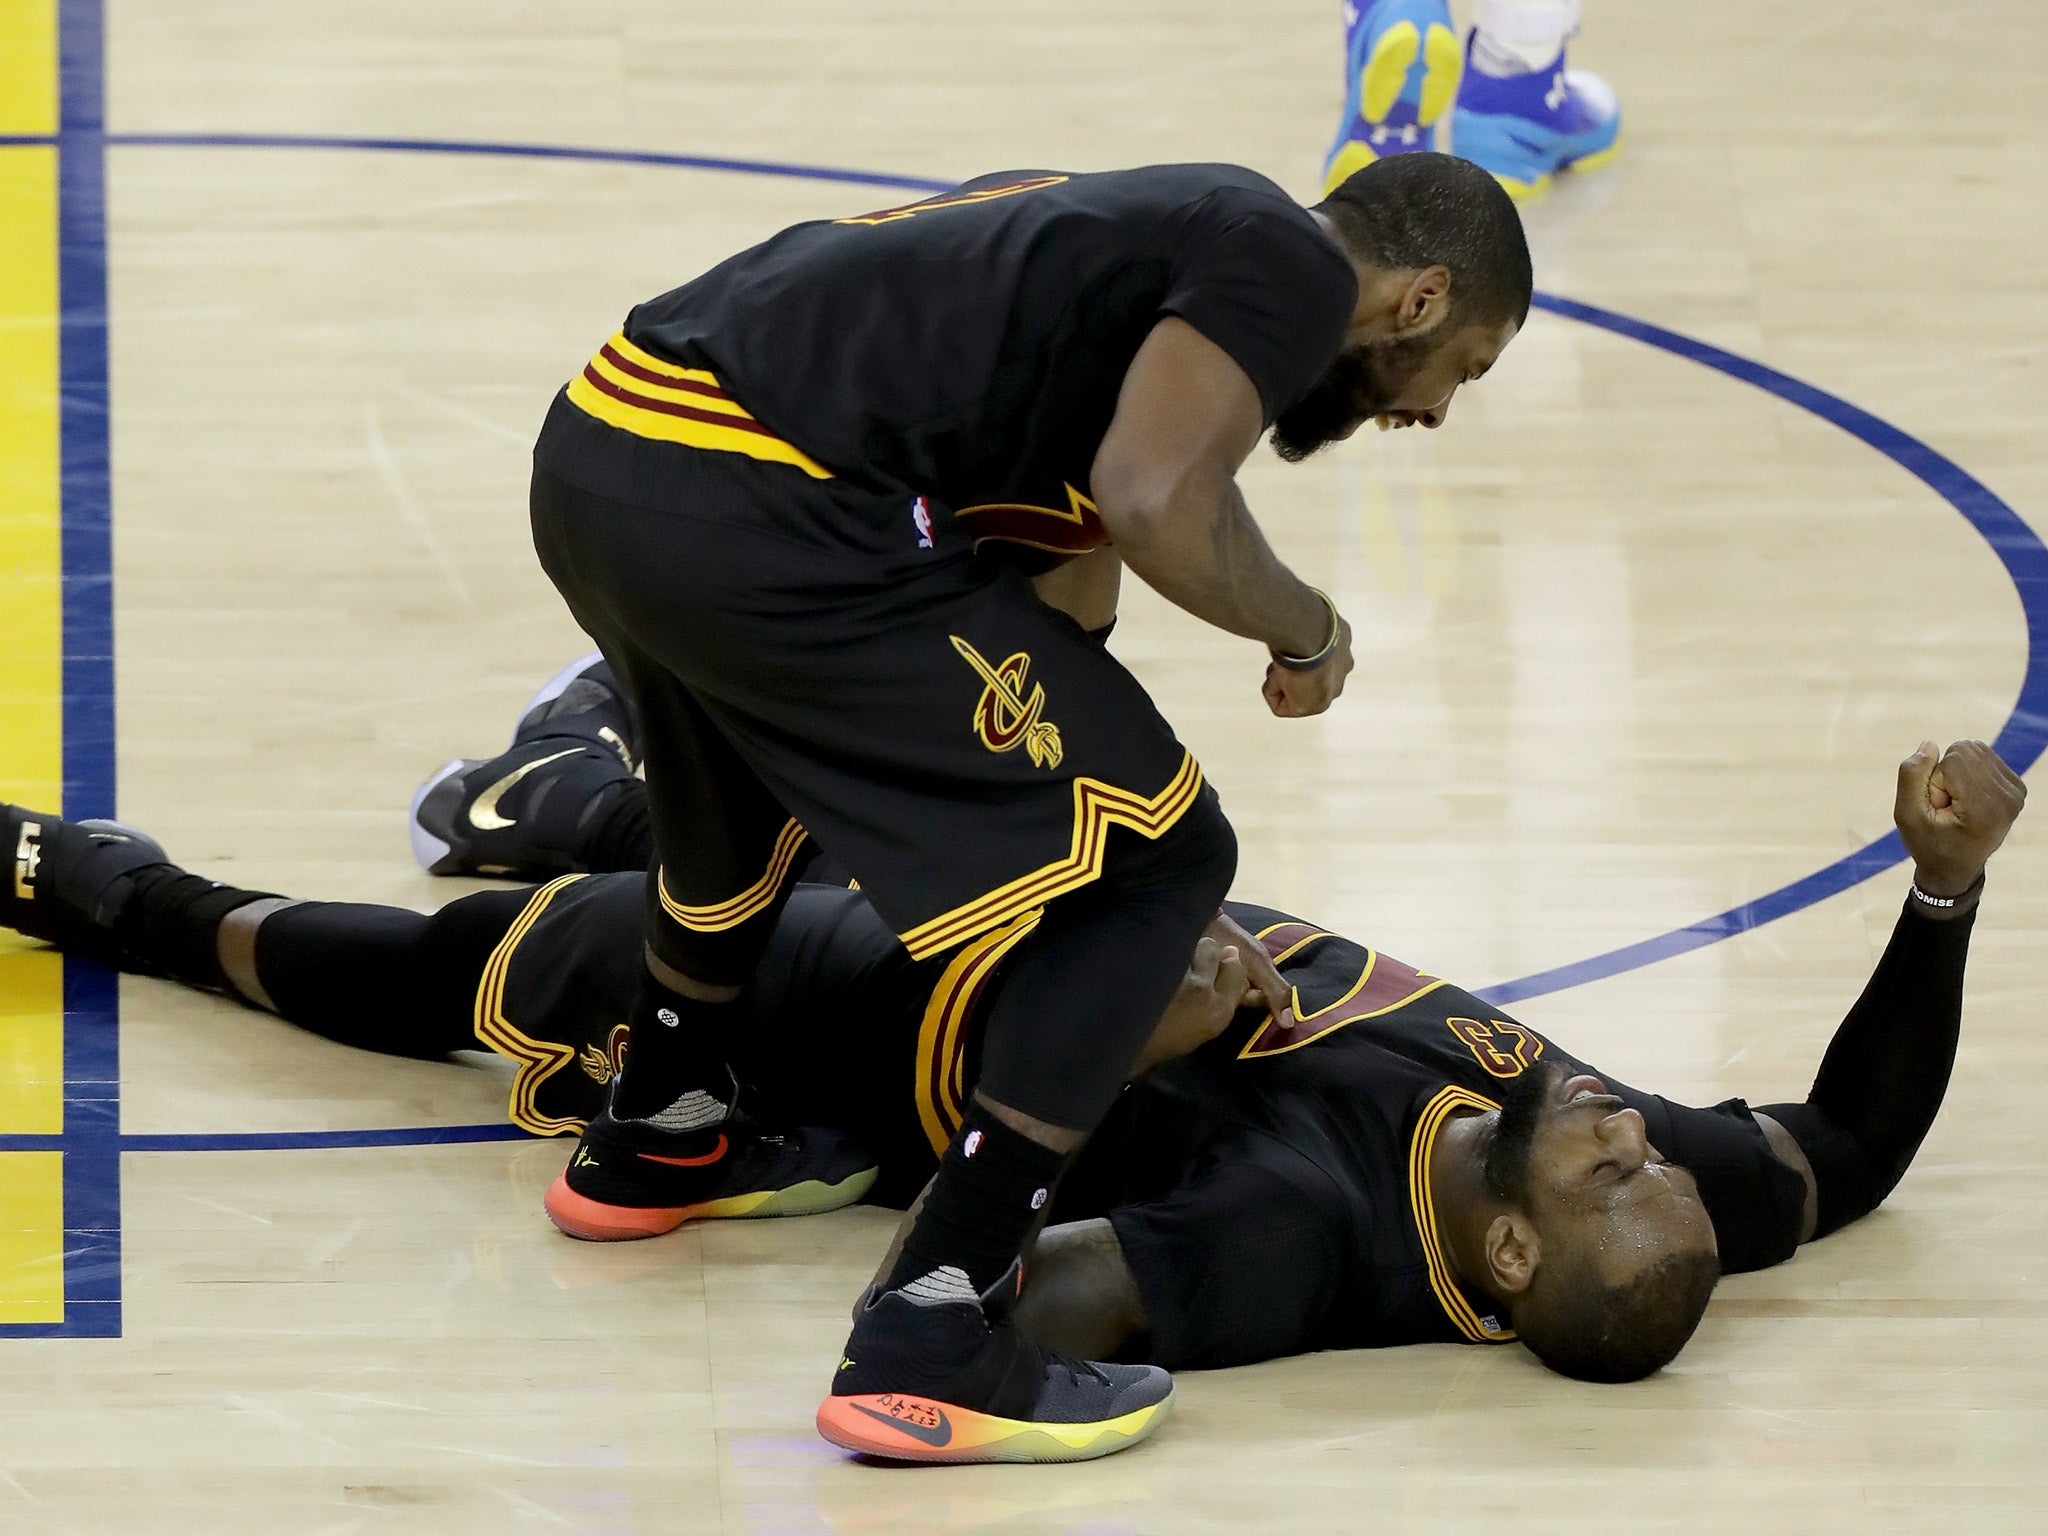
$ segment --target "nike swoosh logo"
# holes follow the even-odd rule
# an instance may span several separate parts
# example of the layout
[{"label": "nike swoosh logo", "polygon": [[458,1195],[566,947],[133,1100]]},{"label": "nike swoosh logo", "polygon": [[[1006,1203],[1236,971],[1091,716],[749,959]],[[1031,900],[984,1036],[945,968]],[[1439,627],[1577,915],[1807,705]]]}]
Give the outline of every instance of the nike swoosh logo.
[{"label": "nike swoosh logo", "polygon": [[687,1158],[669,1157],[643,1152],[637,1154],[641,1159],[656,1163],[681,1167],[707,1166],[723,1158],[728,1150],[727,1137],[721,1132],[716,1148],[702,1156]]},{"label": "nike swoosh logo", "polygon": [[501,816],[496,812],[500,799],[528,775],[544,765],[581,751],[581,747],[574,747],[527,763],[499,780],[471,805],[467,818],[473,827],[481,831],[501,830],[516,825],[516,819]]},{"label": "nike swoosh logo", "polygon": [[934,1448],[943,1448],[950,1443],[952,1436],[950,1420],[943,1410],[935,1408],[939,1421],[937,1425],[929,1427],[873,1410],[860,1403],[851,1403],[850,1407],[863,1414],[893,1428],[901,1431]]}]

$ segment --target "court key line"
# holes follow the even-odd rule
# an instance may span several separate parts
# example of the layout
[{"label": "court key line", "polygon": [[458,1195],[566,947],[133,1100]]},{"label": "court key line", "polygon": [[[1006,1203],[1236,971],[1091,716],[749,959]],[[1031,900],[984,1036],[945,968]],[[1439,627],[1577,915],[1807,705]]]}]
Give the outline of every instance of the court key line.
[{"label": "court key line", "polygon": [[[56,156],[57,355],[59,592],[61,640],[61,762],[63,815],[75,819],[112,816],[116,809],[103,102],[103,18],[99,0],[61,0],[56,17],[56,71],[56,134],[9,134],[7,145],[54,145]],[[121,1331],[121,1274],[118,977],[103,967],[67,956],[63,965],[63,1127],[57,1136],[8,1136],[6,1150],[47,1150],[61,1154],[63,1321],[0,1324],[0,1336],[118,1337]],[[49,39],[8,35],[8,47],[47,46]]]},{"label": "court key line", "polygon": [[[1836,426],[1921,480],[1959,512],[1989,544],[2019,595],[2028,635],[2028,663],[2017,700],[1993,744],[2009,764],[2024,774],[2048,746],[2048,547],[2011,507],[1960,466],[1918,439],[1844,399],[1753,360],[1598,306],[1538,292],[1535,307],[1658,348],[1765,391]],[[125,147],[330,150],[471,155],[646,165],[886,186],[926,192],[948,191],[953,183],[934,179],[820,166],[629,150],[501,142],[310,135],[118,133],[105,135],[104,143]],[[1740,905],[1675,931],[1484,989],[1479,995],[1501,1005],[1602,979],[1723,940],[1804,909],[1894,866],[1905,858],[1897,833],[1889,833],[1808,875]],[[528,1139],[508,1123],[317,1132],[120,1135],[119,1148],[134,1151],[264,1150],[444,1144]],[[14,1143],[48,1145],[32,1138],[0,1138],[0,1149]]]}]

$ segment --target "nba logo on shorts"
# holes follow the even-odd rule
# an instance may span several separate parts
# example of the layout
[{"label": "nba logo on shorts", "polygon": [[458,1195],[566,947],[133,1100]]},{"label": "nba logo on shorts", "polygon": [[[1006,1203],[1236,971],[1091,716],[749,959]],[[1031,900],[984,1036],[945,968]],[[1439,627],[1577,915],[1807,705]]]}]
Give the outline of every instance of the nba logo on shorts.
[{"label": "nba logo on shorts", "polygon": [[926,496],[920,495],[914,498],[911,506],[912,518],[917,535],[917,547],[924,549],[934,548],[932,524]]},{"label": "nba logo on shorts", "polygon": [[983,1139],[982,1132],[978,1129],[969,1132],[963,1143],[963,1157],[970,1158],[976,1154]]}]

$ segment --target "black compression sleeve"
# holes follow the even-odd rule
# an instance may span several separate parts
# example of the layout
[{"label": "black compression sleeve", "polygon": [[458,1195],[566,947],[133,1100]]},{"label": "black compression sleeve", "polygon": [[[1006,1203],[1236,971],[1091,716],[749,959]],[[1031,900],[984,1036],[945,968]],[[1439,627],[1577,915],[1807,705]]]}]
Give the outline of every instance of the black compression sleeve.
[{"label": "black compression sleeve", "polygon": [[1814,1169],[1818,1202],[1817,1236],[1823,1236],[1875,1209],[1899,1182],[1936,1117],[1948,1085],[1958,1045],[1965,964],[1975,911],[1941,922],[1922,916],[1908,904],[1869,983],[1835,1034],[1805,1104],[1761,1106],[1760,1111],[1779,1121],[1798,1143]]}]

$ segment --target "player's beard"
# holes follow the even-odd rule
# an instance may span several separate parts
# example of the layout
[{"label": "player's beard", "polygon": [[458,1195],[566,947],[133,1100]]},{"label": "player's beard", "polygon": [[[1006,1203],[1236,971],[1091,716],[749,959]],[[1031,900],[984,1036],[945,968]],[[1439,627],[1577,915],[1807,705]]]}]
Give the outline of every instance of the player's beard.
[{"label": "player's beard", "polygon": [[1501,1096],[1501,1106],[1493,1138],[1487,1146],[1483,1171],[1486,1184],[1495,1196],[1519,1207],[1527,1208],[1530,1167],[1535,1134],[1549,1109],[1556,1068],[1541,1063],[1511,1080]]},{"label": "player's beard", "polygon": [[1342,353],[1308,394],[1278,415],[1271,434],[1272,449],[1286,462],[1297,463],[1342,437],[1364,421],[1391,410],[1403,390],[1430,358],[1436,336],[1432,334],[1365,344]]}]

